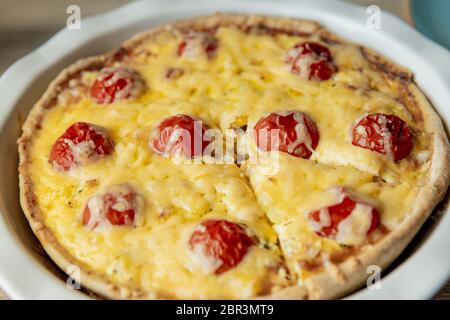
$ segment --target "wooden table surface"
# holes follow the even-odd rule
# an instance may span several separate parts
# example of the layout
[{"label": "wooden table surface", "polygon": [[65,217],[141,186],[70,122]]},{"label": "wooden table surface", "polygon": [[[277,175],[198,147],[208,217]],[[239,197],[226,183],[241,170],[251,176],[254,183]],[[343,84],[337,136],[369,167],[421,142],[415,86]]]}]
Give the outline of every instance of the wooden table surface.
[{"label": "wooden table surface", "polygon": [[[35,49],[59,30],[65,27],[67,17],[66,10],[67,6],[75,3],[80,6],[82,18],[109,10],[129,2],[131,0],[80,0],[76,1],[70,0],[1,0],[0,5],[0,74],[10,65],[19,58]],[[377,4],[384,10],[389,11],[401,17],[409,23],[411,22],[408,10],[408,0],[347,0],[347,1],[364,5]],[[440,299],[450,300],[450,280],[435,298]],[[9,299],[7,295],[0,289],[0,300]]]}]

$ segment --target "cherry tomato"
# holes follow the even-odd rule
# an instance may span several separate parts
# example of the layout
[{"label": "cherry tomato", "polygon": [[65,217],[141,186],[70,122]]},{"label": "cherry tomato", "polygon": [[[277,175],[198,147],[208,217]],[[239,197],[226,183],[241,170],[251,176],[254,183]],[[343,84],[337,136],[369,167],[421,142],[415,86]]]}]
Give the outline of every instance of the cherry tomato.
[{"label": "cherry tomato", "polygon": [[380,113],[376,113],[368,115],[362,119],[353,127],[352,134],[352,144],[360,147],[388,155],[389,158],[395,161],[403,159],[409,155],[412,149],[413,145],[412,135],[406,123],[395,115],[388,115]]},{"label": "cherry tomato", "polygon": [[380,215],[377,209],[372,204],[360,199],[353,194],[349,193],[345,188],[340,191],[340,198],[339,202],[330,206],[314,211],[309,214],[309,218],[314,222],[318,223],[318,227],[315,228],[315,232],[322,237],[334,238],[338,232],[338,228],[341,223],[351,215],[358,204],[365,206],[371,214],[371,223],[366,233],[369,234],[375,230],[380,225]]},{"label": "cherry tomato", "polygon": [[96,156],[110,155],[113,151],[113,143],[104,128],[96,125],[82,122],[76,122],[69,127],[57,140],[52,147],[50,152],[49,161],[56,170],[67,171],[73,167],[87,163],[91,159]]},{"label": "cherry tomato", "polygon": [[[311,157],[313,150],[317,147],[319,140],[319,132],[313,121],[304,113],[297,111],[287,111],[271,113],[260,119],[256,124],[254,128],[254,136],[258,148],[264,151],[278,150],[289,154],[293,156],[307,159]],[[278,130],[278,136],[276,130]]]},{"label": "cherry tomato", "polygon": [[213,58],[218,48],[218,40],[212,34],[205,32],[195,32],[189,34],[180,42],[178,46],[177,51],[178,56],[182,56],[190,58],[194,58],[204,53],[209,58]]},{"label": "cherry tomato", "polygon": [[137,194],[135,192],[132,188],[126,185],[115,186],[115,191],[107,192],[103,194],[97,195],[89,199],[83,211],[83,224],[93,229],[102,224],[108,223],[112,225],[132,225],[138,210]]},{"label": "cherry tomato", "polygon": [[154,151],[161,155],[166,156],[182,155],[187,158],[192,158],[202,156],[205,149],[210,142],[206,141],[203,141],[204,135],[207,128],[201,121],[187,115],[180,114],[163,120],[153,132],[150,144]]},{"label": "cherry tomato", "polygon": [[138,97],[143,92],[144,86],[144,82],[136,71],[130,69],[119,67],[121,68],[106,68],[102,69],[96,80],[94,82],[90,91],[91,97],[93,101],[99,104],[109,104],[121,100]]},{"label": "cherry tomato", "polygon": [[305,42],[297,44],[290,49],[289,50],[285,61],[291,66],[291,72],[301,76],[310,80],[327,80],[331,78],[336,71],[336,68],[333,62],[330,50],[326,47],[318,43],[312,42]]},{"label": "cherry tomato", "polygon": [[245,256],[250,247],[255,244],[255,239],[247,234],[245,227],[241,225],[225,220],[207,220],[200,224],[192,234],[189,243],[190,249],[197,254],[206,256],[202,261],[207,261],[213,259],[215,268],[214,273],[221,274],[235,267]]}]

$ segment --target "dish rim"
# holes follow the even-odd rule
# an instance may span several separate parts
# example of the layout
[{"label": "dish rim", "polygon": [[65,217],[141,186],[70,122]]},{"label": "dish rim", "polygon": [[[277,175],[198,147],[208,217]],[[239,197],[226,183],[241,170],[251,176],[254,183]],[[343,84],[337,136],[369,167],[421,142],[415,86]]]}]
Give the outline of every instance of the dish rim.
[{"label": "dish rim", "polygon": [[[286,15],[315,20],[334,31],[326,20],[333,17],[339,22],[333,21],[335,25],[347,20],[348,25],[361,25],[367,16],[364,8],[343,2],[322,0],[311,3],[304,1],[284,0],[276,2],[272,0],[258,1],[258,9],[251,0],[231,1],[217,3],[212,0],[202,0],[191,3],[175,0],[153,0],[134,2],[100,15],[82,20],[82,31],[75,34],[71,30],[63,29],[40,47],[8,68],[0,79],[0,99],[3,103],[3,107],[0,111],[0,129],[4,126],[16,103],[39,74],[49,68],[54,61],[60,60],[72,51],[93,40],[111,33],[125,27],[129,28],[140,19],[148,19],[149,14],[155,20],[158,12],[163,16],[177,15],[173,20],[213,13],[217,11],[279,15]],[[450,227],[450,215],[443,216],[431,235],[417,251],[382,280],[384,290],[373,290],[363,289],[345,298],[348,299],[401,299],[406,297],[416,299],[430,298],[450,276],[450,261],[445,261],[446,245],[450,244],[450,235],[444,234]],[[0,233],[6,235],[0,250],[0,261],[6,261],[15,253],[14,262],[28,267],[26,274],[19,274],[12,263],[1,263],[0,268],[0,284],[13,299],[89,298],[78,291],[68,290],[64,283],[42,267],[36,268],[38,263],[21,248],[2,216],[0,220]],[[437,63],[450,59],[450,54],[444,49],[425,38],[396,17],[383,12],[382,17],[383,31],[387,30],[386,34],[373,34],[374,38],[389,39],[400,47],[412,53],[419,44],[423,52],[432,57],[431,61],[416,60],[429,66],[436,77],[431,78],[444,85],[450,81],[449,71],[438,67]],[[427,267],[426,262],[436,260],[442,263],[432,263],[432,271],[428,273],[434,277],[432,282],[428,278],[411,281],[412,278]],[[448,89],[433,105],[449,105]],[[441,107],[438,111],[445,123],[448,123],[449,111]],[[158,8],[151,15],[147,12],[149,5],[153,5]],[[300,15],[292,15],[294,8],[302,8]],[[30,290],[30,286],[42,290],[38,293]],[[379,51],[391,58],[385,51],[375,47]],[[431,98],[429,90],[424,89],[425,93]],[[418,78],[419,87],[424,88]],[[361,37],[357,42],[364,44]],[[353,37],[343,36],[353,41]]]}]

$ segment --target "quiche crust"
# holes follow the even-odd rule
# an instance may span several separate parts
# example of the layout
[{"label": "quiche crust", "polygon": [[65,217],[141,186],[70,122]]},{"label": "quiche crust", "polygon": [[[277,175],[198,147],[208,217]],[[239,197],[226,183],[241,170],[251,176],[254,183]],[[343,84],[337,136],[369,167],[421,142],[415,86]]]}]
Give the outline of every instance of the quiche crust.
[{"label": "quiche crust", "polygon": [[[308,35],[317,35],[325,42],[347,43],[313,21],[285,18],[224,13],[172,23],[138,34],[123,44],[121,48],[105,54],[80,60],[62,71],[31,110],[23,127],[23,133],[18,141],[20,160],[19,169],[21,205],[33,231],[53,261],[64,271],[72,264],[81,266],[82,285],[107,298],[122,299],[153,299],[166,298],[158,292],[138,290],[112,282],[100,274],[91,270],[73,256],[59,243],[49,227],[45,226],[30,176],[30,165],[31,161],[30,150],[36,132],[42,129],[41,124],[47,110],[54,106],[58,96],[69,85],[69,81],[85,70],[98,70],[111,64],[115,56],[123,50],[128,50],[166,30],[175,29],[209,30],[221,26],[235,26],[243,30],[256,27],[282,33]],[[376,244],[363,247],[359,253],[338,264],[334,264],[320,273],[309,278],[299,285],[294,285],[267,296],[257,297],[267,299],[331,299],[341,297],[362,285],[367,277],[366,268],[370,265],[377,265],[383,268],[390,264],[405,248],[445,194],[449,183],[449,143],[441,121],[425,96],[416,85],[410,71],[397,65],[369,49],[361,47],[365,57],[374,69],[397,82],[404,92],[402,101],[413,116],[414,120],[423,122],[424,131],[432,137],[432,147],[433,152],[426,182],[417,195],[413,209],[396,228]]]}]

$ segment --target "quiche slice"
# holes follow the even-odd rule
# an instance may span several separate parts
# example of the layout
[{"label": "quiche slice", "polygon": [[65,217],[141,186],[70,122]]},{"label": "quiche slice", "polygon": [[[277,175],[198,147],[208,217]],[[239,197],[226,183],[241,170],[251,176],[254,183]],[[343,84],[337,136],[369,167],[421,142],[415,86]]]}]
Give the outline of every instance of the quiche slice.
[{"label": "quiche slice", "polygon": [[51,258],[65,271],[79,267],[81,285],[105,297],[141,299],[175,298],[202,299],[225,298],[283,298],[306,299],[337,298],[363,285],[370,265],[384,268],[400,254],[444,195],[449,183],[449,150],[447,137],[438,116],[414,82],[412,74],[369,49],[343,40],[312,21],[283,18],[234,14],[215,14],[166,25],[137,35],[112,52],[78,61],[61,72],[29,113],[19,140],[21,204],[34,232]]}]

